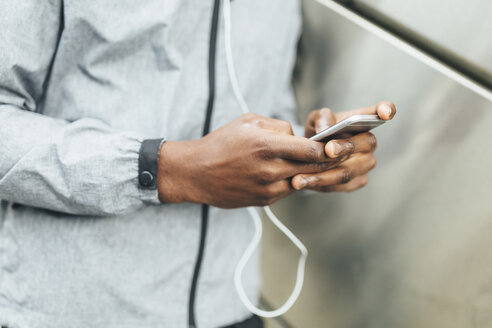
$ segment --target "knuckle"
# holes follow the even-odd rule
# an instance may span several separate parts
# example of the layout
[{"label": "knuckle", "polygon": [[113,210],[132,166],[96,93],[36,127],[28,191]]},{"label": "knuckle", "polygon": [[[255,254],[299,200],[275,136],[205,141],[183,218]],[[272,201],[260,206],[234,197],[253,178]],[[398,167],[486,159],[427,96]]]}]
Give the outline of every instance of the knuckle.
[{"label": "knuckle", "polygon": [[349,169],[345,168],[341,170],[340,169],[338,176],[338,180],[339,184],[345,184],[351,181],[353,177],[352,173]]},{"label": "knuckle", "polygon": [[313,166],[313,172],[322,172],[326,170],[328,166],[328,164],[326,163],[314,163]]},{"label": "knuckle", "polygon": [[272,185],[270,185],[266,187],[265,186],[262,197],[270,199],[273,198],[274,198],[277,196],[278,192],[276,188]]},{"label": "knuckle", "polygon": [[348,142],[347,147],[349,150],[348,155],[350,155],[354,153],[356,149],[356,146],[354,142],[351,138],[348,138],[347,141]]},{"label": "knuckle", "polygon": [[367,185],[369,181],[369,179],[367,175],[363,177],[359,185],[359,187],[363,187]]},{"label": "knuckle", "polygon": [[374,151],[377,147],[377,140],[374,134],[370,133],[368,133],[368,142],[370,146],[371,151]]},{"label": "knuckle", "polygon": [[259,180],[260,182],[265,184],[268,183],[275,181],[277,177],[277,173],[276,170],[271,167],[267,166],[260,170],[259,176]]},{"label": "knuckle", "polygon": [[294,135],[294,133],[292,125],[289,123],[288,122],[288,126],[287,130],[288,134],[293,135]]},{"label": "knuckle", "polygon": [[323,160],[324,158],[324,147],[319,147],[321,146],[316,143],[313,143],[309,148],[307,151],[307,155],[309,158],[310,159],[315,162],[319,162]]},{"label": "knuckle", "polygon": [[263,196],[259,198],[257,203],[261,206],[267,206],[272,204],[274,200],[273,198]]},{"label": "knuckle", "polygon": [[260,117],[260,118],[255,119],[254,121],[256,126],[262,128],[264,128],[266,125],[266,120]]},{"label": "knuckle", "polygon": [[336,159],[334,162],[334,164],[337,164],[333,166],[336,166],[341,163],[342,163],[348,159],[352,156],[354,155],[349,154],[345,154],[347,155],[344,155],[340,158]]},{"label": "knuckle", "polygon": [[371,170],[376,166],[377,162],[375,158],[376,157],[371,157],[369,164],[369,169]]},{"label": "knuckle", "polygon": [[291,128],[291,124],[287,121],[280,121],[283,128],[287,130],[290,130]]},{"label": "knuckle", "polygon": [[256,139],[253,146],[256,148],[257,153],[261,159],[265,159],[270,157],[272,153],[272,146],[270,142],[268,142],[267,138],[263,137],[258,137],[260,138],[256,138]]},{"label": "knuckle", "polygon": [[286,121],[281,121],[281,130],[290,135],[293,135],[293,131],[292,127],[290,123]]},{"label": "knuckle", "polygon": [[252,113],[246,113],[242,115],[242,118],[248,121],[255,119],[257,116],[256,114]]}]

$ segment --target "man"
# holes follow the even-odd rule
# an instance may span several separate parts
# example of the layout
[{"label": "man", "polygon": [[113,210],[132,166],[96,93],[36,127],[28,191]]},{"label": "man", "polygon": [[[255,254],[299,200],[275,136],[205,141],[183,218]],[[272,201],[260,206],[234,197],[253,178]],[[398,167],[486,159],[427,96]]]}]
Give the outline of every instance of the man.
[{"label": "man", "polygon": [[[375,138],[368,133],[324,144],[293,136],[289,121],[294,122],[295,110],[290,81],[300,25],[300,10],[298,1],[270,0],[234,1],[232,38],[240,86],[254,114],[240,116],[226,73],[219,9],[220,1],[141,1],[9,0],[1,2],[0,105],[0,207],[0,325],[13,328],[56,327],[261,327],[260,319],[252,317],[240,302],[232,285],[234,267],[252,236],[252,225],[244,207],[270,204],[295,190],[352,191],[367,183],[367,173],[374,165]],[[393,104],[383,103],[363,109],[334,115],[330,110],[313,111],[306,122],[306,137],[354,113],[377,114],[388,120],[396,113]],[[257,262],[249,265],[243,279],[250,299],[257,299],[259,284]]]}]

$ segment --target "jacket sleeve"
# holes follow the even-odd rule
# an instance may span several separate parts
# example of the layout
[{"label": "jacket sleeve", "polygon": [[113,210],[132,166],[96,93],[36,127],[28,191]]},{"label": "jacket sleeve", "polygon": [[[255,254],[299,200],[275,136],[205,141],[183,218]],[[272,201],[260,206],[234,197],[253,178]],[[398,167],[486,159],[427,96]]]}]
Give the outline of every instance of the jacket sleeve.
[{"label": "jacket sleeve", "polygon": [[98,120],[87,118],[69,122],[36,113],[44,93],[50,69],[56,50],[62,27],[61,0],[30,0],[22,1],[8,0],[2,2],[0,28],[0,198],[31,206],[80,215],[109,215],[132,211],[146,203],[159,203],[156,188],[141,188],[138,177],[139,153],[144,139],[135,133],[116,130]]}]

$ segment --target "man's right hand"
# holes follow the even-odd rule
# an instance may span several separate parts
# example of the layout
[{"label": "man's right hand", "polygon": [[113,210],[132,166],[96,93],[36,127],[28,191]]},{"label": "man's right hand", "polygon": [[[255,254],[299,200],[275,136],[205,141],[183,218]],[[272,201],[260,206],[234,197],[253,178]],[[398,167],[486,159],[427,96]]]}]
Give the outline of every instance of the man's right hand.
[{"label": "man's right hand", "polygon": [[298,174],[322,172],[337,166],[348,154],[341,153],[335,158],[326,157],[323,143],[312,141],[305,138],[293,136],[292,129],[288,122],[269,118],[253,114],[246,114],[197,140],[187,141],[167,142],[162,145],[159,155],[158,184],[159,199],[163,202],[172,203],[188,202],[208,204],[223,208],[232,208],[269,205],[294,191],[288,179]]}]

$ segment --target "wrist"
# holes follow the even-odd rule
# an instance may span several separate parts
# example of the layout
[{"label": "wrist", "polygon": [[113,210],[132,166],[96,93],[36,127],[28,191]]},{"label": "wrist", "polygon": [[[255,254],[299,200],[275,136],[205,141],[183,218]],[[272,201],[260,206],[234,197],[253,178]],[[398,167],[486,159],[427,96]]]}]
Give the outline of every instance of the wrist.
[{"label": "wrist", "polygon": [[192,201],[188,194],[190,188],[186,178],[190,170],[188,166],[190,162],[186,155],[189,151],[190,147],[190,141],[180,141],[170,142],[168,141],[162,145],[159,152],[158,161],[157,187],[158,191],[158,197],[161,202],[168,203],[179,203]]}]

